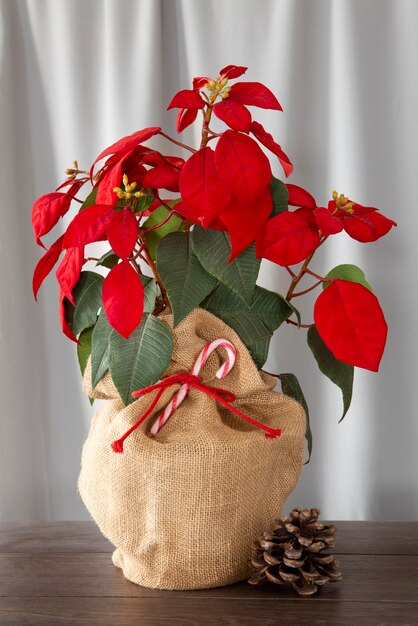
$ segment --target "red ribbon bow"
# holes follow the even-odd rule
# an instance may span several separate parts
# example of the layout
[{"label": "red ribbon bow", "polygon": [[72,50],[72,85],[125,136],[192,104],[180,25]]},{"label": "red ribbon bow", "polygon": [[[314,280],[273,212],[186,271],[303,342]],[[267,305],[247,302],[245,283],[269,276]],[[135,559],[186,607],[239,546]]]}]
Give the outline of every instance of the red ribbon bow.
[{"label": "red ribbon bow", "polygon": [[123,444],[126,438],[149,416],[161,397],[165,389],[173,385],[179,384],[182,385],[186,384],[205,393],[227,408],[235,414],[243,419],[266,432],[266,438],[275,438],[281,436],[281,429],[277,429],[271,428],[261,423],[246,415],[234,407],[231,403],[236,400],[236,396],[230,391],[210,386],[202,382],[197,376],[185,372],[172,375],[162,380],[155,384],[136,391],[132,393],[132,397],[138,397],[158,389],[158,392],[148,408],[132,426],[127,430],[123,436],[111,444],[112,449],[118,453],[123,453]]}]

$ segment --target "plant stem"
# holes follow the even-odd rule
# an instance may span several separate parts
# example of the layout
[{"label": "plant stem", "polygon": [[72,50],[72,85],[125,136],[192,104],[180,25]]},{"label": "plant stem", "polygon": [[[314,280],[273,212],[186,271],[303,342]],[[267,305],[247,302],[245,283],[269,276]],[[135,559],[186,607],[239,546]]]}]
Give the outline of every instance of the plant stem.
[{"label": "plant stem", "polygon": [[286,299],[289,303],[292,298],[294,291],[297,285],[303,277],[306,272],[308,266],[314,255],[316,250],[314,250],[307,258],[303,264],[298,274],[293,277],[292,281],[286,296]]},{"label": "plant stem", "polygon": [[154,225],[149,227],[142,230],[143,233],[146,233],[156,229],[167,223],[175,213],[174,209],[173,211],[172,209],[169,214],[165,219],[158,223]]},{"label": "plant stem", "polygon": [[166,134],[162,131],[160,131],[159,134],[164,137],[171,142],[194,153],[196,152],[196,150],[187,145],[172,138],[168,135]]},{"label": "plant stem", "polygon": [[146,261],[150,268],[153,274],[154,278],[160,289],[163,301],[166,307],[171,311],[171,309],[166,290],[160,277],[157,270],[155,262],[152,258],[150,254],[144,237],[142,245],[142,251]]},{"label": "plant stem", "polygon": [[332,279],[330,278],[321,277],[321,276],[313,272],[309,269],[307,267],[306,272],[308,274],[316,278],[321,282],[332,282]]},{"label": "plant stem", "polygon": [[292,297],[298,297],[306,294],[313,290],[318,286],[324,282],[329,282],[322,279],[319,279],[315,284],[308,288],[302,291],[298,292],[294,292],[292,295]]},{"label": "plant stem", "polygon": [[293,278],[297,275],[291,270],[289,266],[284,266],[285,268],[291,276]]},{"label": "plant stem", "polygon": [[202,129],[202,137],[200,147],[200,149],[204,148],[207,144],[209,139],[209,125],[212,114],[212,106],[210,102],[207,106],[206,112],[204,117]]},{"label": "plant stem", "polygon": [[329,279],[326,279],[314,273],[308,269],[308,266],[318,248],[325,242],[328,237],[327,235],[321,239],[319,244],[315,250],[307,257],[302,266],[298,274],[296,276],[287,266],[286,268],[293,276],[292,281],[286,296],[286,300],[289,301],[295,296],[294,291],[297,285],[306,273],[308,273],[313,276],[317,278],[321,282],[329,281]]},{"label": "plant stem", "polygon": [[287,318],[286,323],[299,327],[297,328],[309,328],[314,325],[312,324],[299,324],[293,320],[288,319]]}]

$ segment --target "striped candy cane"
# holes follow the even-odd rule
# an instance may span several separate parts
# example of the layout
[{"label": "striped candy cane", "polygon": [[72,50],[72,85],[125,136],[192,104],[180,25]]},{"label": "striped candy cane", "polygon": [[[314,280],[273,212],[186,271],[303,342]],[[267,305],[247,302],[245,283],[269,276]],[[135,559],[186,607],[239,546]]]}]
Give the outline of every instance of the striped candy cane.
[{"label": "striped candy cane", "polygon": [[[219,348],[224,348],[227,354],[227,358],[216,373],[216,377],[220,379],[224,378],[231,370],[234,365],[236,358],[236,350],[232,343],[225,339],[220,338],[210,342],[203,348],[196,361],[191,372],[191,375],[198,376],[212,352]],[[187,396],[190,390],[191,385],[187,383],[182,385],[179,391],[167,405],[164,410],[153,424],[149,432],[152,437],[156,435]]]},{"label": "striped candy cane", "polygon": [[265,431],[265,438],[275,438],[281,436],[281,429],[273,428],[257,421],[253,418],[243,413],[232,404],[236,399],[235,394],[230,391],[205,384],[199,379],[198,375],[212,352],[216,349],[222,347],[228,356],[216,373],[217,379],[222,379],[231,371],[236,359],[236,351],[232,343],[224,339],[217,339],[207,344],[198,357],[190,373],[180,372],[167,377],[154,384],[131,393],[133,397],[139,397],[156,390],[158,391],[151,403],[145,411],[131,427],[118,439],[111,444],[112,449],[117,453],[122,453],[124,442],[143,422],[153,411],[165,390],[173,385],[181,384],[180,389],[155,422],[149,432],[151,436],[156,435],[188,394],[192,387],[206,394],[228,409],[234,414],[260,429]]}]

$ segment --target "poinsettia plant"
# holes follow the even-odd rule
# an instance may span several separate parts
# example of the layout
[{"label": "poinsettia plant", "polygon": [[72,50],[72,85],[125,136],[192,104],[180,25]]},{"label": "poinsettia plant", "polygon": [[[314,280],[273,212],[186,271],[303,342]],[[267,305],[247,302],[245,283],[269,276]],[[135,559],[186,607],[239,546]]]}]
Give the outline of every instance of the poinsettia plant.
[{"label": "poinsettia plant", "polygon": [[[274,176],[265,149],[276,157],[286,178],[294,168],[279,144],[253,117],[250,107],[282,111],[276,96],[262,83],[237,81],[248,68],[230,65],[221,70],[218,78],[196,77],[191,88],[177,92],[168,107],[178,109],[176,128],[179,133],[198,120],[201,125],[201,144],[193,148],[167,135],[160,127],[146,128],[123,138],[101,152],[89,171],[80,170],[76,161],[66,172],[68,178],[53,192],[41,197],[33,204],[32,221],[36,242],[47,249],[35,269],[33,283],[35,299],[42,282],[63,255],[55,273],[60,287],[60,316],[63,332],[78,345],[78,355],[82,373],[91,354],[93,388],[108,370],[125,405],[133,401],[132,392],[157,382],[172,359],[172,331],[160,314],[166,310],[172,311],[174,327],[195,307],[202,307],[222,319],[238,333],[259,368],[264,366],[273,332],[285,322],[307,330],[307,342],[322,372],[342,389],[345,416],[351,402],[354,366],[377,371],[385,346],[387,327],[382,309],[362,270],[352,264],[338,265],[322,276],[310,269],[312,258],[325,241],[343,231],[361,243],[376,241],[397,224],[373,207],[366,207],[334,191],[327,205],[320,207],[310,193],[298,185],[288,184]],[[275,262],[289,274],[289,290],[283,295],[256,285],[262,258]],[[312,320],[303,323],[293,300],[318,288]],[[64,234],[46,248],[43,239],[71,208],[76,211]],[[279,374],[283,391],[297,398],[308,409],[295,375]],[[147,145],[156,135],[181,148],[183,156],[169,155]],[[86,250],[91,243],[107,241],[109,250],[100,258],[91,258]],[[213,131],[214,116],[227,127],[221,132]],[[310,283],[300,290],[300,282],[310,278]],[[94,261],[97,269],[82,269]],[[306,434],[311,448],[309,423]]]}]

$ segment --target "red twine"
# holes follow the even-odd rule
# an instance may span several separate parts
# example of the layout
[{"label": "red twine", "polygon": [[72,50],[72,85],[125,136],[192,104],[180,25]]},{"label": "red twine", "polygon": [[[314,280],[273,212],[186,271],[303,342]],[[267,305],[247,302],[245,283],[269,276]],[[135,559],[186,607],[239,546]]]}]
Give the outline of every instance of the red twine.
[{"label": "red twine", "polygon": [[202,392],[211,397],[238,416],[255,426],[266,432],[266,438],[275,438],[281,436],[281,429],[277,429],[271,428],[261,423],[246,415],[234,407],[231,403],[236,400],[236,396],[230,391],[207,385],[204,383],[195,375],[184,372],[172,375],[162,380],[155,384],[132,393],[132,397],[138,397],[158,389],[158,392],[148,408],[132,426],[127,430],[123,436],[111,444],[112,449],[118,453],[123,453],[123,444],[126,438],[149,416],[161,397],[165,389],[173,385],[182,385],[186,384]]}]

